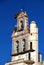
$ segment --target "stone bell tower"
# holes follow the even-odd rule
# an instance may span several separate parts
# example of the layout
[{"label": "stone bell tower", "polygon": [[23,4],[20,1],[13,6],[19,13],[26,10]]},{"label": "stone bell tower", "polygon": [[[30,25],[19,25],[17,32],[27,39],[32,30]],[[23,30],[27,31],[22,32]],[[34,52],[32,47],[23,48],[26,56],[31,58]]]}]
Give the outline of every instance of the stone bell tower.
[{"label": "stone bell tower", "polygon": [[28,26],[28,17],[26,13],[26,12],[21,11],[23,12],[16,14],[16,15],[15,19],[17,16],[17,30],[26,30]]},{"label": "stone bell tower", "polygon": [[33,20],[30,24],[30,29],[28,26],[28,17],[26,12],[24,11],[22,11],[17,13],[16,14],[14,17],[17,21],[17,24],[14,28],[12,35],[12,55],[11,62],[7,63],[7,65],[32,65],[32,64],[36,65],[36,62],[38,62],[38,29],[35,22]]},{"label": "stone bell tower", "polygon": [[[24,51],[24,48],[23,47],[25,45],[25,47],[28,47],[26,46],[27,44],[25,45],[25,43],[24,42],[27,42],[25,38],[27,38],[25,37],[26,36],[28,35],[27,33],[28,33],[28,17],[27,15],[26,12],[24,12],[22,11],[16,14],[15,16],[15,19],[17,19],[17,24],[16,27],[15,27],[12,35],[13,44],[16,43],[16,45],[12,45],[16,47],[13,47],[13,49],[12,50],[14,49],[15,51],[12,51],[12,53],[18,53],[18,50],[19,52],[23,52]],[[27,48],[25,48],[25,51]],[[25,34],[27,34],[25,35]],[[17,47],[17,46],[19,46]],[[18,44],[18,45],[17,44]]]}]

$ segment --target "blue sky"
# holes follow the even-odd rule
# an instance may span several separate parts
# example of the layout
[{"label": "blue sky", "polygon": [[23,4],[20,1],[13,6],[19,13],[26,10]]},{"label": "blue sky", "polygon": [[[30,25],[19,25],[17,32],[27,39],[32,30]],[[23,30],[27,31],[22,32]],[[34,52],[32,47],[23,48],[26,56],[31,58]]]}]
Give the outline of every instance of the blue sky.
[{"label": "blue sky", "polygon": [[17,21],[14,19],[14,15],[17,11],[18,13],[23,6],[24,9],[27,13],[29,17],[29,23],[33,20],[35,20],[39,29],[39,33],[38,31],[39,35],[38,40],[39,45],[38,43],[39,47],[39,52],[41,52],[43,56],[43,61],[44,59],[44,0],[0,0],[0,65],[3,65],[7,62],[11,60],[11,55],[12,45],[12,41],[11,37],[13,30],[15,24],[16,26]]}]

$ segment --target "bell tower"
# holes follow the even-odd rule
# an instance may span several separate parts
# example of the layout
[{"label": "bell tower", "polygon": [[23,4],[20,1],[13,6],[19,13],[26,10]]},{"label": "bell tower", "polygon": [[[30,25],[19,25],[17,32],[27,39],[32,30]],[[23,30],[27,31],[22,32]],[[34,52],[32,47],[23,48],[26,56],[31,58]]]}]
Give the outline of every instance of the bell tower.
[{"label": "bell tower", "polygon": [[22,11],[15,14],[14,18],[17,20],[17,24],[14,28],[14,30],[12,34],[12,54],[17,53],[23,52],[24,51],[29,50],[29,44],[26,42],[28,42],[27,39],[29,34],[28,25],[28,17],[26,13],[26,11],[25,13],[22,9]]},{"label": "bell tower", "polygon": [[15,26],[11,37],[12,37],[12,53],[11,57],[12,55],[11,62],[7,63],[7,65],[36,65],[36,64],[38,61],[38,27],[37,27],[35,22],[33,20],[30,24],[30,29],[28,26],[28,17],[26,12],[22,10],[23,11],[21,11],[17,13],[16,14],[14,17],[17,21],[17,25]]},{"label": "bell tower", "polygon": [[[31,60],[31,55],[30,52],[34,52],[35,50],[32,48],[32,44],[30,43],[30,30],[28,26],[28,16],[27,16],[27,13],[23,11],[17,13],[14,18],[17,20],[17,25],[15,26],[13,33],[12,33],[12,60],[11,61],[16,61],[18,64],[17,65],[20,65],[20,63],[17,62],[21,62],[21,65],[24,65],[25,64],[25,65],[28,65],[29,64],[32,65],[34,62],[33,60]],[[16,65],[16,64],[15,65]]]},{"label": "bell tower", "polygon": [[17,19],[17,30],[26,30],[28,26],[28,17],[26,13],[26,11],[25,13],[22,9],[22,11],[18,13],[15,15],[15,19]]}]

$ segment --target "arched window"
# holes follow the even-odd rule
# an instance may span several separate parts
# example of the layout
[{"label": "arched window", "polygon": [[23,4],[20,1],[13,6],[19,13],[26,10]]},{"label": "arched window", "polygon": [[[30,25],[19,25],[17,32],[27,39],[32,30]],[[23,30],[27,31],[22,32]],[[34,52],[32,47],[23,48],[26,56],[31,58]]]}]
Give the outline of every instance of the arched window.
[{"label": "arched window", "polygon": [[17,52],[19,52],[19,41],[18,40],[16,41],[17,45]]},{"label": "arched window", "polygon": [[29,58],[28,56],[29,60],[31,59],[30,56],[30,52],[29,54]]},{"label": "arched window", "polygon": [[31,34],[32,36],[32,33]]},{"label": "arched window", "polygon": [[30,42],[30,49],[32,49],[32,42]]},{"label": "arched window", "polygon": [[25,51],[25,45],[26,41],[27,40],[23,39],[24,44],[23,47],[23,51]]},{"label": "arched window", "polygon": [[23,21],[20,21],[21,25],[21,29],[25,28],[24,27]]}]

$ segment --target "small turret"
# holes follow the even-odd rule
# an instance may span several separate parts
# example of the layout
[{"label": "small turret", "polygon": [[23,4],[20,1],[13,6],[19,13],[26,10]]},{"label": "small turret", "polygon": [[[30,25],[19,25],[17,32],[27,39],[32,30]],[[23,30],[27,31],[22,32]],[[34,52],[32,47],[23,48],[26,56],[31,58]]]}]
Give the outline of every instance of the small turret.
[{"label": "small turret", "polygon": [[32,44],[32,48],[36,51],[32,52],[31,53],[31,58],[34,59],[35,63],[35,65],[36,65],[36,62],[38,62],[38,28],[35,21],[32,21],[30,24],[30,41]]},{"label": "small turret", "polygon": [[30,28],[32,29],[37,27],[36,24],[35,20],[34,22],[33,20],[30,24]]}]

